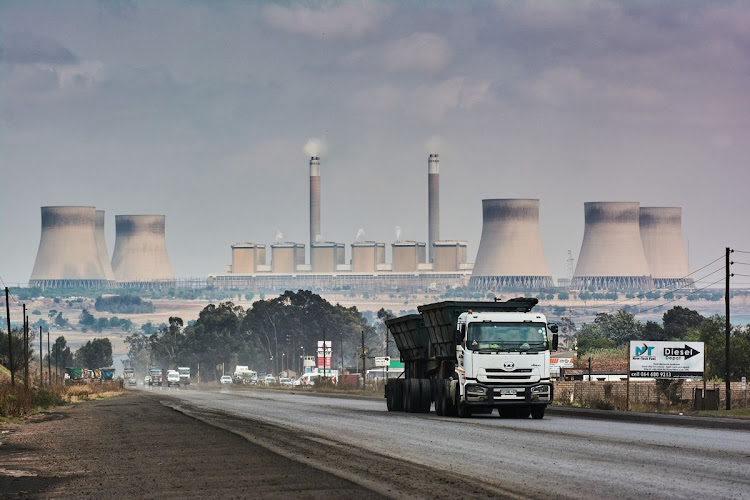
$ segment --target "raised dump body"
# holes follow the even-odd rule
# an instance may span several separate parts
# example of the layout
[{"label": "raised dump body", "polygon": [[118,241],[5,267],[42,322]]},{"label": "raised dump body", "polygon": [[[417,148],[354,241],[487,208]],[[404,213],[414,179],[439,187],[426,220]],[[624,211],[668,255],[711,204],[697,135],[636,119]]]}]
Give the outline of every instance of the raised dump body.
[{"label": "raised dump body", "polygon": [[[401,353],[402,360],[405,364],[404,378],[387,382],[386,391],[388,407],[390,411],[429,412],[434,401],[437,414],[444,415],[470,416],[472,412],[487,413],[496,408],[503,414],[539,418],[543,418],[545,406],[552,401],[552,386],[549,379],[549,365],[550,347],[547,336],[547,320],[542,314],[530,312],[538,302],[535,298],[518,298],[502,302],[448,301],[418,306],[419,313],[392,319],[385,322]],[[552,348],[557,349],[557,334],[552,338]],[[550,325],[550,332],[557,333],[557,325]]]}]

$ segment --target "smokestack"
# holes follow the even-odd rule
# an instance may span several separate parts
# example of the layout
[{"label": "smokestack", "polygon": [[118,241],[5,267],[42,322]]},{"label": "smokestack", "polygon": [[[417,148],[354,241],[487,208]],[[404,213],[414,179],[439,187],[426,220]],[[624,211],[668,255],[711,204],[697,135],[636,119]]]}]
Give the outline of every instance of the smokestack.
[{"label": "smokestack", "polygon": [[95,237],[99,258],[107,281],[115,282],[114,274],[111,266],[110,259],[106,244],[105,233],[105,210],[95,210]]},{"label": "smokestack", "polygon": [[[321,232],[320,227],[320,158],[316,156],[312,156],[309,163],[310,169],[310,249],[316,243]],[[310,264],[313,265],[312,258],[312,250],[310,256]]]},{"label": "smokestack", "polygon": [[174,276],[168,256],[165,235],[165,215],[117,215],[115,219],[116,225],[116,238],[112,261],[112,265],[115,277],[118,282],[144,282],[172,280]]},{"label": "smokestack", "polygon": [[438,154],[430,154],[428,160],[428,242],[429,262],[434,262],[434,243],[440,239],[439,232],[439,161]]},{"label": "smokestack", "polygon": [[534,289],[551,287],[553,284],[549,268],[544,252],[539,221],[539,199],[486,199],[482,201],[483,215],[483,225],[480,243],[470,282],[471,287],[477,289],[521,288]]},{"label": "smokestack", "polygon": [[597,290],[647,290],[653,288],[653,281],[649,274],[649,268],[643,248],[639,226],[640,206],[638,202],[586,202],[584,206],[585,210],[585,227],[582,245],[571,286],[580,290],[592,289]]},{"label": "smokestack", "polygon": [[86,287],[103,286],[108,283],[97,248],[96,237],[96,214],[94,206],[50,206],[41,208],[42,225],[40,242],[34,267],[29,282],[30,286],[49,287],[61,287],[76,286]]},{"label": "smokestack", "polygon": [[694,287],[694,282],[690,275],[689,264],[683,243],[681,223],[681,207],[641,207],[639,223],[643,247],[655,287],[661,289],[669,289],[687,287]]}]

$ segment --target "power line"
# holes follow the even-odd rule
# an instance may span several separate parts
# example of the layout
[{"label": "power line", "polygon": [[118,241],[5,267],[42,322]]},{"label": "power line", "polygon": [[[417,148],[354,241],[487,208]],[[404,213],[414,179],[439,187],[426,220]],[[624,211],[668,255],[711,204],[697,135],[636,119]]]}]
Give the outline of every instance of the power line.
[{"label": "power line", "polygon": [[[639,314],[645,313],[663,306],[676,301],[680,299],[676,298],[662,304],[643,310],[639,310]],[[718,283],[724,281],[724,278],[716,281],[702,288],[696,290],[686,295],[689,296],[704,290],[709,287]]]}]

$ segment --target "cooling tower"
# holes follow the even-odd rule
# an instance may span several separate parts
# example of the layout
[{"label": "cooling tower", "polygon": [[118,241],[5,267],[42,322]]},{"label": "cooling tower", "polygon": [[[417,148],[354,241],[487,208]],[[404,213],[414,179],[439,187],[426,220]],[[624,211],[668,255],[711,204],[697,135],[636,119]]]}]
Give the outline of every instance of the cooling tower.
[{"label": "cooling tower", "polygon": [[106,285],[108,280],[100,258],[96,235],[96,212],[93,206],[50,206],[41,208],[42,227],[39,247],[34,267],[29,282],[29,286],[48,287],[93,287]]},{"label": "cooling tower", "polygon": [[479,247],[470,282],[470,286],[475,289],[490,290],[505,288],[539,289],[553,286],[550,270],[544,253],[539,222],[539,199],[486,199],[482,201],[483,217],[483,227]]},{"label": "cooling tower", "polygon": [[365,242],[357,242],[351,244],[351,253],[352,257],[351,262],[352,268],[352,272],[359,273],[375,273],[377,269],[378,259],[378,243],[370,241]]},{"label": "cooling tower", "polygon": [[639,220],[640,233],[644,251],[651,275],[654,281],[654,287],[661,289],[672,289],[694,286],[693,279],[689,277],[690,272],[686,253],[683,244],[681,224],[681,207],[641,207]]},{"label": "cooling tower", "polygon": [[271,267],[273,273],[290,274],[295,273],[298,259],[297,258],[297,254],[298,244],[294,243],[287,242],[283,243],[271,244]]},{"label": "cooling tower", "polygon": [[376,243],[376,263],[379,264],[384,264],[385,262],[385,243]]},{"label": "cooling tower", "polygon": [[174,276],[168,255],[165,234],[165,215],[117,215],[115,219],[116,225],[116,235],[115,246],[112,259],[112,266],[116,280],[123,283],[134,282],[149,282],[173,280]]},{"label": "cooling tower", "polygon": [[265,245],[252,243],[238,243],[231,246],[232,250],[232,264],[231,268],[233,274],[254,274],[259,266],[265,265]]},{"label": "cooling tower", "polygon": [[434,243],[439,240],[439,161],[438,154],[430,154],[428,160],[428,230],[429,262],[434,262]]},{"label": "cooling tower", "polygon": [[582,245],[571,286],[580,290],[647,290],[653,288],[653,281],[649,274],[649,269],[641,241],[639,225],[639,202],[585,202],[585,227]]},{"label": "cooling tower", "polygon": [[335,243],[335,253],[336,265],[346,265],[346,245],[342,243]]},{"label": "cooling tower", "polygon": [[463,241],[435,241],[433,245],[434,258],[433,267],[433,271],[438,272],[457,272],[462,264],[466,263],[466,250],[467,244]]},{"label": "cooling tower", "polygon": [[[311,157],[309,162],[310,172],[310,247],[317,242],[321,233],[320,226],[320,161],[319,157]],[[312,259],[312,251],[310,264],[313,264]]]},{"label": "cooling tower", "polygon": [[115,280],[113,271],[111,266],[109,254],[106,246],[105,231],[105,211],[101,210],[95,210],[95,235],[98,255],[107,281],[114,282]]},{"label": "cooling tower", "polygon": [[424,262],[424,256],[425,244],[412,241],[400,241],[392,243],[392,268],[393,272],[405,272],[407,273],[416,272],[419,264]]}]

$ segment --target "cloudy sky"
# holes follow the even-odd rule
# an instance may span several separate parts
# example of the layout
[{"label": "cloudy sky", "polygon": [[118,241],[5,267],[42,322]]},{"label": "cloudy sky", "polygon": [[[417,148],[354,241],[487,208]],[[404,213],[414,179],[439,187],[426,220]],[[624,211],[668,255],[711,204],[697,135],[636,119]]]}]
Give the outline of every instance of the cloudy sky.
[{"label": "cloudy sky", "polygon": [[230,261],[230,244],[243,241],[271,244],[279,231],[285,240],[308,243],[308,139],[319,139],[325,146],[321,153],[323,238],[350,243],[361,227],[368,238],[392,243],[398,225],[403,239],[427,239],[427,155],[437,151],[441,161],[441,238],[468,240],[471,261],[480,243],[482,198],[540,198],[540,228],[553,277],[565,277],[568,249],[577,259],[583,235],[584,201],[639,201],[642,206],[682,206],[684,235],[693,270],[721,256],[725,246],[750,249],[750,2],[607,2],[603,1],[365,2],[106,1],[46,2],[27,0],[0,3],[0,275],[7,284],[28,281],[39,241],[41,205],[92,205],[107,211],[108,250],[114,249],[114,214],[166,213],[168,243],[175,274],[183,278],[221,272]]}]

